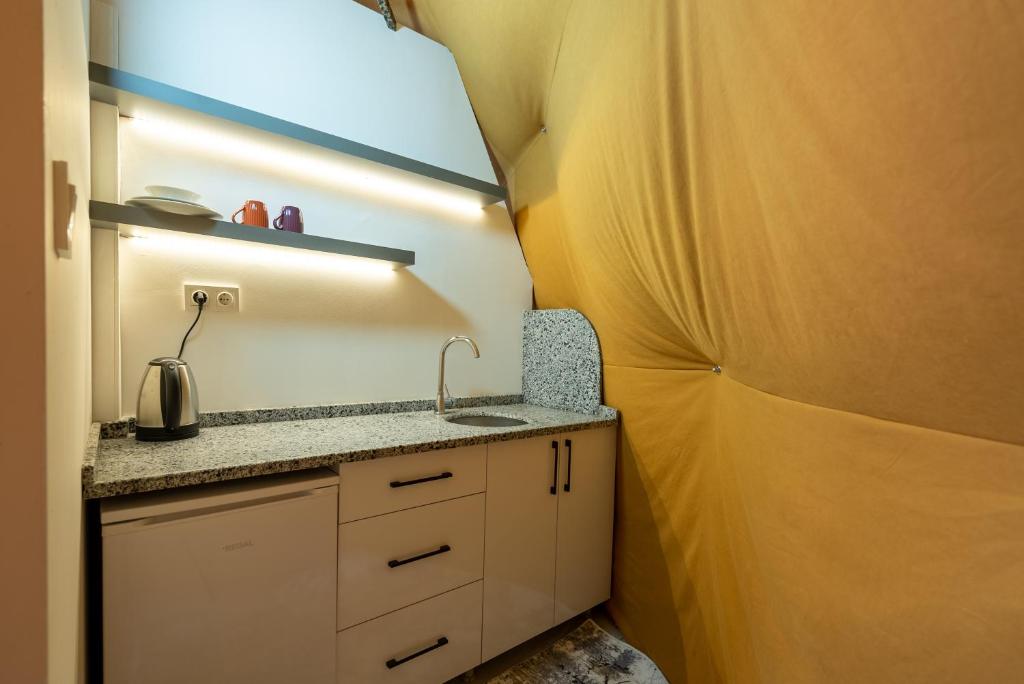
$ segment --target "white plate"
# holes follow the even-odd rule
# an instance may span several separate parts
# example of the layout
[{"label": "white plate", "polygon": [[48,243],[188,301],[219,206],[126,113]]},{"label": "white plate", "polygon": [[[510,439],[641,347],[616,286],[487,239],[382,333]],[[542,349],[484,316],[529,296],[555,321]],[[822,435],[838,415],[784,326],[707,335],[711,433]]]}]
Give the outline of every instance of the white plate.
[{"label": "white plate", "polygon": [[182,201],[193,203],[199,203],[200,195],[189,190],[172,186],[154,185],[149,185],[144,188],[149,192],[149,196],[166,199]]},{"label": "white plate", "polygon": [[132,201],[165,201],[205,208],[201,203],[160,196],[143,195],[132,198]]},{"label": "white plate", "polygon": [[223,216],[213,210],[200,204],[191,202],[154,197],[137,197],[126,201],[126,205],[150,209],[178,215],[203,217],[220,220]]}]

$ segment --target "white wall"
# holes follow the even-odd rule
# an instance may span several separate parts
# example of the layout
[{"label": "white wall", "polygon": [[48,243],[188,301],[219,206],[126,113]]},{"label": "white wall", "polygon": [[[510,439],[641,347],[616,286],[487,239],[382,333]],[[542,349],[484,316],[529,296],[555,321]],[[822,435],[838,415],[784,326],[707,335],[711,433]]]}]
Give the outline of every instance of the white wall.
[{"label": "white wall", "polygon": [[381,16],[349,0],[113,0],[120,21],[119,68],[163,82],[475,177],[494,182],[494,174],[480,136],[474,134],[477,124],[451,53],[444,47],[412,31],[389,32]]},{"label": "white wall", "polygon": [[[274,210],[287,203],[302,207],[308,233],[415,250],[417,265],[402,272],[352,269],[342,258],[164,233],[120,240],[120,280],[123,413],[133,415],[138,383],[147,360],[174,352],[195,311],[184,307],[181,285],[191,281],[241,286],[241,313],[204,315],[184,355],[197,373],[202,410],[212,410],[431,397],[435,389],[437,351],[448,336],[467,333],[479,341],[482,357],[473,361],[465,348],[452,349],[448,385],[454,395],[513,393],[521,391],[521,311],[531,307],[531,281],[504,206],[469,213],[427,203],[412,203],[339,183],[326,165],[345,162],[343,157],[214,121],[187,132],[121,118],[121,199],[143,193],[146,184],[182,185],[201,193],[205,202],[227,216],[247,198],[262,199]],[[120,0],[120,68],[311,125],[402,154],[493,181],[493,173],[452,56],[444,48],[410,31],[389,32],[378,15],[348,1],[164,3]],[[288,72],[297,98],[288,102],[279,97]],[[292,42],[273,40],[279,35],[303,37]]]},{"label": "white wall", "polygon": [[[43,226],[46,242],[42,257],[46,278],[47,533],[47,582],[48,682],[62,684],[80,681],[83,633],[81,465],[91,416],[90,349],[90,232],[87,203],[90,191],[89,105],[86,57],[86,19],[82,4],[76,0],[46,0],[44,4],[44,115],[46,143],[47,202]],[[56,258],[53,248],[50,160],[66,160],[69,164],[69,180],[78,187],[78,199],[71,260]]]}]

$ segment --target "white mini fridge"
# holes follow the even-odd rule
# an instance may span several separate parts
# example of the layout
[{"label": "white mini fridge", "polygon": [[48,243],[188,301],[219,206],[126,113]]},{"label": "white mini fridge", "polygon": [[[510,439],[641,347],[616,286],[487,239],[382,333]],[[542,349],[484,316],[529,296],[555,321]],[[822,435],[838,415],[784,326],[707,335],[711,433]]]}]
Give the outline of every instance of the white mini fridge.
[{"label": "white mini fridge", "polygon": [[281,684],[334,684],[338,474],[323,469],[108,499],[101,504],[104,680],[107,684]]}]

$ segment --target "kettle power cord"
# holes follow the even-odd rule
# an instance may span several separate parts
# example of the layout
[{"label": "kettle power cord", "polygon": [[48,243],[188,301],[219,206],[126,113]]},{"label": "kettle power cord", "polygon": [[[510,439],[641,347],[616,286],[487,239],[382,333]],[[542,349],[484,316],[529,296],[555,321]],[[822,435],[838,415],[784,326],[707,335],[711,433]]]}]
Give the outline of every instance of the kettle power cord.
[{"label": "kettle power cord", "polygon": [[181,359],[188,337],[198,323],[203,311],[205,305],[208,300],[208,296],[205,292],[198,290],[192,294],[192,298],[197,304],[199,309],[197,315],[192,324],[188,329],[182,339],[178,354],[176,358]]}]

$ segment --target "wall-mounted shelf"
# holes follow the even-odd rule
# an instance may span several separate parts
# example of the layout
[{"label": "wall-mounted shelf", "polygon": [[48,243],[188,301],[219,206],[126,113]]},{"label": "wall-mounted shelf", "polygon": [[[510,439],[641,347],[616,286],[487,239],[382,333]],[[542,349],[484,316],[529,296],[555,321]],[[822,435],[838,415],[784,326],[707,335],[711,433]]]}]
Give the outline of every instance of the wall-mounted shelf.
[{"label": "wall-mounted shelf", "polygon": [[92,200],[90,204],[90,218],[97,227],[116,229],[120,226],[137,226],[238,240],[255,243],[350,256],[387,262],[398,268],[415,265],[415,252],[393,248],[264,228],[259,228],[222,221],[182,216],[100,201]]},{"label": "wall-mounted shelf", "polygon": [[92,99],[115,105],[125,114],[131,116],[140,105],[140,99],[178,107],[282,136],[387,166],[405,173],[413,174],[434,183],[441,183],[480,200],[481,206],[496,203],[507,199],[507,190],[501,186],[389,152],[285,120],[274,117],[93,62],[89,62],[90,91]]}]

